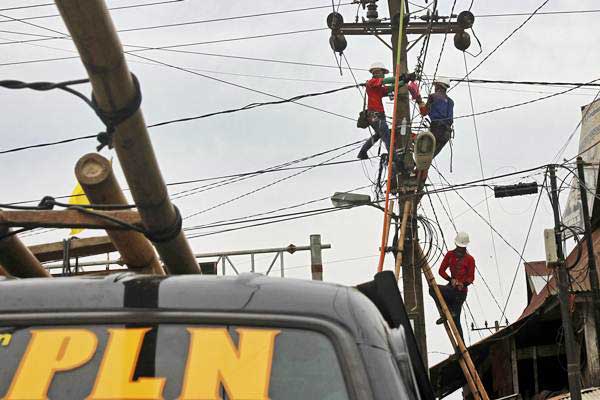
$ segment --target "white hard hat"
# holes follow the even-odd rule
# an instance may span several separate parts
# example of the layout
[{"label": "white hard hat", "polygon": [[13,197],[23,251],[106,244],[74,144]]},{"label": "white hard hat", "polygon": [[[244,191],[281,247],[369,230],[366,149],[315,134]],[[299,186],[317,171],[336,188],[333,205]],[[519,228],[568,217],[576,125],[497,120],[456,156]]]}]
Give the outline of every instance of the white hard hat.
[{"label": "white hard hat", "polygon": [[455,239],[455,245],[459,247],[467,247],[470,242],[469,236],[466,232],[462,232],[462,231],[457,233],[457,235]]},{"label": "white hard hat", "polygon": [[445,88],[449,88],[450,86],[450,79],[445,77],[439,77],[435,79],[434,84],[434,85],[437,84],[444,86]]},{"label": "white hard hat", "polygon": [[372,64],[369,70],[369,72],[373,73],[373,70],[379,69],[384,71],[386,74],[390,72],[389,71],[382,62],[376,62]]}]

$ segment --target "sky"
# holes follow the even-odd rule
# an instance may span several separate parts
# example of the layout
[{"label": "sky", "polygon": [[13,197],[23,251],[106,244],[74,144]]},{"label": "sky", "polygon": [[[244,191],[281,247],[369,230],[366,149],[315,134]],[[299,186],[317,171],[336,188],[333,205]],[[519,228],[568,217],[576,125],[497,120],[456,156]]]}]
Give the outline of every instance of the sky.
[{"label": "sky", "polygon": [[[139,53],[144,57],[193,70],[196,75],[128,55],[127,62],[142,84],[144,116],[149,124],[224,110],[274,99],[221,81],[230,82],[285,98],[342,87],[354,83],[349,69],[341,75],[328,42],[329,30],[320,30],[280,36],[201,44],[180,48],[189,51],[325,65],[329,68],[152,50]],[[351,119],[288,103],[151,129],[150,136],[166,182],[200,179],[263,169],[367,138],[368,132],[357,128],[354,120],[363,104],[356,88],[301,101]],[[598,91],[584,87],[543,101],[456,121],[452,154],[447,146],[436,160],[438,169],[451,184],[519,171],[551,162],[572,133],[577,130],[560,159],[576,155],[581,107],[592,101]],[[490,332],[469,332],[465,324],[480,326],[500,318],[516,270],[515,284],[507,304],[506,318],[513,323],[526,305],[524,270],[517,251],[522,252],[537,196],[494,200],[491,190],[477,187],[431,197],[448,247],[456,234],[449,214],[458,230],[468,231],[479,273],[467,299],[471,313],[464,322],[466,343],[475,343]],[[370,280],[376,270],[383,214],[375,208],[363,207],[319,216],[189,239],[195,253],[308,244],[310,234],[318,234],[333,248],[323,251],[324,280],[351,285]],[[597,14],[536,15],[482,64],[471,79],[587,82],[598,78],[600,31],[594,28]],[[253,193],[249,192],[302,170],[274,172],[174,200],[184,217],[245,194],[242,198],[184,220],[185,228],[268,211],[328,197],[333,193],[370,185],[377,175],[377,160],[315,168]],[[60,91],[4,90],[0,90],[2,142],[0,150],[92,134],[102,131],[102,124],[79,99]],[[14,62],[76,56],[68,38],[7,44],[1,42],[30,40],[58,34],[9,19],[56,14],[55,6],[10,10],[5,9],[41,2],[4,0],[0,8],[0,75],[5,79],[58,82],[87,76],[79,59],[18,64]],[[69,194],[75,185],[74,165],[82,155],[95,151],[95,140],[91,140],[1,155],[2,204]],[[325,19],[331,8],[120,33],[123,44],[154,47],[212,41],[326,27]],[[327,0],[296,0],[214,1],[184,0],[179,2],[111,11],[118,30],[328,5]],[[481,42],[482,54],[474,58],[455,49],[449,34],[439,65],[438,76],[461,77],[476,65],[528,17],[524,16],[476,17],[483,14],[532,13],[543,1],[491,1],[473,1],[474,31]],[[552,86],[471,84],[474,112],[480,112],[527,101],[565,89]],[[374,37],[350,36],[345,55],[359,82],[367,80],[370,63],[380,61],[391,67],[391,52]],[[544,259],[542,230],[554,224],[547,196],[542,197],[522,258],[533,261]],[[425,295],[425,307],[430,365],[442,361],[452,350],[443,329],[433,323],[438,318],[434,303]],[[310,280],[310,254],[286,255],[286,276]],[[464,82],[451,91],[456,116],[472,114],[468,87]],[[27,245],[58,241],[68,236],[68,230],[51,230],[21,235]],[[433,76],[445,35],[432,36],[424,69],[426,76]],[[598,2],[550,0],[540,11],[594,9]],[[338,155],[336,161],[354,159],[357,150],[342,155],[345,149],[300,163],[308,166]],[[45,28],[67,32],[60,17],[28,20]],[[101,154],[111,159],[122,186],[127,187],[114,151],[104,149]],[[501,184],[543,180],[542,173],[502,180]],[[348,22],[356,16],[356,6],[342,5],[340,11]],[[144,0],[108,0],[109,7],[142,4]],[[327,199],[291,211],[332,207]],[[264,271],[272,259],[268,256],[257,256],[257,271]],[[439,0],[440,15],[447,15],[453,3],[449,0]],[[415,68],[419,44],[408,54],[409,69]],[[468,9],[472,1],[457,0],[455,11]],[[170,186],[170,195],[199,185]],[[235,258],[240,269],[249,270],[248,258]],[[434,218],[429,201],[418,212]],[[380,0],[380,15],[387,17],[387,3]],[[489,220],[499,234],[492,235],[484,219]],[[438,173],[430,173],[433,184],[441,184]],[[86,231],[78,237],[96,236],[103,232]],[[385,268],[393,268],[393,257],[387,257]],[[478,46],[474,39],[470,52],[477,55]],[[206,228],[188,234],[214,232]],[[393,104],[385,99],[389,116]],[[78,87],[89,94],[89,85]],[[369,187],[359,192],[372,195]],[[478,211],[473,213],[465,200]]]}]

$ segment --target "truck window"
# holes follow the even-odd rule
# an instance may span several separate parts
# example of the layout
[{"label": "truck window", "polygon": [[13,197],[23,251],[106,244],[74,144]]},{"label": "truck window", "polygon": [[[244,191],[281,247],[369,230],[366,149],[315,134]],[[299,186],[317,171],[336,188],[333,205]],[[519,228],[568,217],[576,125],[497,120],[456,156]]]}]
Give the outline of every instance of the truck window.
[{"label": "truck window", "polygon": [[334,346],[328,337],[318,332],[299,329],[232,326],[165,324],[150,325],[115,325],[32,327],[25,329],[0,328],[0,398],[7,399],[162,399],[284,399],[345,400],[349,398],[341,367]]}]

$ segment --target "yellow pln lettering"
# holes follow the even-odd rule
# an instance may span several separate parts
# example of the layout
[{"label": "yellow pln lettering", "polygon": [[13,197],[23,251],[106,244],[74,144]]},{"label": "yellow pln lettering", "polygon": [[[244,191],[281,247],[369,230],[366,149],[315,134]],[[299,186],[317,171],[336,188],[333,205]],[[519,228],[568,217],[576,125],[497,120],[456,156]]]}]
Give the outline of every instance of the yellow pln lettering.
[{"label": "yellow pln lettering", "polygon": [[7,347],[10,343],[12,339],[12,334],[0,334],[0,347]]},{"label": "yellow pln lettering", "polygon": [[275,340],[280,331],[264,329],[237,329],[239,337],[239,345],[237,349],[226,328],[187,328],[191,335],[185,375],[180,400],[222,400],[219,392],[221,383],[231,400],[269,400],[269,387]]},{"label": "yellow pln lettering", "polygon": [[162,393],[165,383],[165,378],[140,378],[133,382],[133,377],[144,337],[151,328],[127,329],[108,329],[110,335],[106,349],[97,377],[94,387],[87,400],[101,400],[125,399],[148,400],[162,399]]},{"label": "yellow pln lettering", "polygon": [[75,369],[87,363],[95,353],[97,346],[97,337],[92,331],[81,329],[56,329],[52,330],[31,330],[32,336],[4,400],[30,400],[47,399],[49,387],[56,372],[66,371]]}]

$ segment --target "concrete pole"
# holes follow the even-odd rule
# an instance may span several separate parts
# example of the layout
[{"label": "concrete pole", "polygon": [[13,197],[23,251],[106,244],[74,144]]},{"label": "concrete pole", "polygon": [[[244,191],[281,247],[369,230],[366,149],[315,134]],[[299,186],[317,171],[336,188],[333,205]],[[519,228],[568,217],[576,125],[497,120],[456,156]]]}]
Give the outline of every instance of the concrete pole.
[{"label": "concrete pole", "polygon": [[[413,261],[415,250],[415,245],[418,241],[417,231],[414,227],[411,211],[409,220],[404,229],[406,233],[406,240],[399,246],[403,246],[400,261],[402,268],[402,277],[404,301],[409,317],[413,322],[415,336],[426,367],[428,366],[427,353],[427,347],[421,274],[421,269]],[[411,139],[410,121],[411,121],[409,97],[407,88],[403,85],[395,95],[397,99],[396,115],[397,127],[392,133],[396,135],[396,149],[405,149]],[[408,24],[404,24],[404,28],[402,40],[400,40],[400,34],[396,29],[392,29],[392,41],[394,65],[397,58],[397,52],[400,51],[400,69],[394,71],[395,76],[408,72],[407,55],[407,43],[406,28]],[[400,13],[402,0],[387,0],[391,19],[398,18]],[[414,162],[411,152],[407,151],[403,156],[402,160],[405,166],[410,170]],[[400,209],[406,210],[409,206],[405,203],[414,201],[411,196],[406,196],[404,200],[400,200]],[[401,135],[401,122],[406,120],[409,125],[406,130],[406,135]],[[398,185],[400,195],[402,183],[407,180],[405,176],[393,177],[400,181]],[[415,202],[414,206],[409,208],[413,211],[417,208],[418,202]],[[405,10],[405,16],[409,11]],[[397,277],[400,271],[398,270]]]},{"label": "concrete pole", "polygon": [[557,249],[558,262],[556,267],[558,273],[557,280],[559,292],[558,294],[559,300],[563,327],[567,361],[567,371],[570,395],[572,400],[581,400],[581,392],[580,369],[579,360],[569,308],[569,279],[565,264],[562,239],[558,192],[554,165],[550,165],[549,168],[551,188],[551,196],[555,227],[555,237]]},{"label": "concrete pole", "polygon": [[[98,106],[104,112],[112,112],[126,108],[136,97],[136,88],[124,56],[122,47],[104,1],[100,0],[56,0],[56,4],[79,52],[83,63],[87,70]],[[157,162],[141,109],[138,109],[133,115],[116,127],[113,143],[130,189],[146,229],[155,233],[169,233],[177,227],[179,219],[176,211],[168,196],[168,192]],[[200,269],[194,257],[190,246],[180,228],[169,240],[154,243],[168,271],[174,274],[200,273]]]},{"label": "concrete pole", "polygon": [[[21,241],[16,235],[12,235],[0,240],[0,264],[8,274],[16,277],[23,278],[50,277],[50,274],[28,248]],[[10,233],[10,228],[0,226],[0,238]]]},{"label": "concrete pole", "polygon": [[310,236],[311,267],[312,279],[313,280],[323,281],[322,253],[321,248],[321,235],[315,234]]},{"label": "concrete pole", "polygon": [[[92,204],[126,205],[127,201],[114,175],[110,161],[97,153],[91,153],[80,158],[75,167],[75,174],[87,197]],[[132,231],[107,230],[107,234],[121,255],[121,260],[133,271],[140,273],[164,275],[165,273],[151,244],[142,234]]]}]

